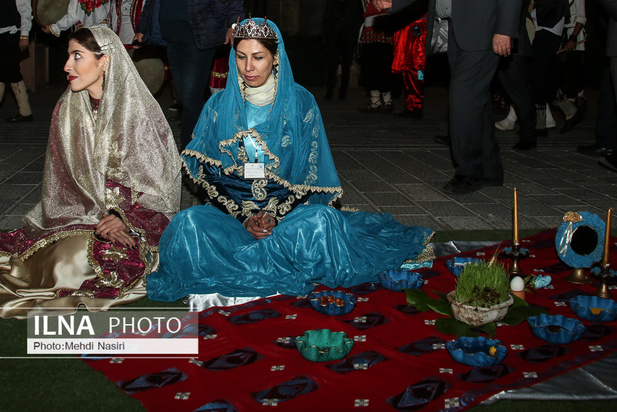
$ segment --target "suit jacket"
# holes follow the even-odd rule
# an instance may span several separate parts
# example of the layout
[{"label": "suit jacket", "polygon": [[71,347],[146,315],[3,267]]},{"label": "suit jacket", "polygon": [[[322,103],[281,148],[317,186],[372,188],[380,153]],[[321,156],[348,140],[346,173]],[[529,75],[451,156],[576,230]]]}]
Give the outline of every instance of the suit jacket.
[{"label": "suit jacket", "polygon": [[[494,34],[500,34],[507,35],[513,38],[517,38],[519,33],[519,20],[522,7],[522,0],[452,0],[452,8],[451,25],[460,49],[467,51],[480,51],[492,49],[492,41]],[[431,41],[439,20],[435,13],[436,0],[429,0],[427,20],[427,50],[431,49]],[[390,12],[394,14],[418,0],[393,0],[393,6]]]},{"label": "suit jacket", "polygon": [[[201,50],[212,48],[224,43],[227,30],[233,23],[244,18],[244,0],[187,0],[189,23],[192,30],[196,47]],[[143,8],[135,33],[144,33],[144,45],[165,45],[160,29],[159,20],[160,0],[148,0]]]},{"label": "suit jacket", "polygon": [[617,0],[599,0],[599,2],[604,8],[607,12],[610,17],[608,27],[606,51],[606,56],[611,57],[617,57]]}]

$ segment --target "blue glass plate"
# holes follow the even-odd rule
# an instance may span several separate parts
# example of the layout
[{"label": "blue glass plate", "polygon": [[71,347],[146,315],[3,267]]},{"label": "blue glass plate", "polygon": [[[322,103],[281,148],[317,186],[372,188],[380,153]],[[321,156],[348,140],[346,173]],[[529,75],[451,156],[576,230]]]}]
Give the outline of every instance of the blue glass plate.
[{"label": "blue glass plate", "polygon": [[617,303],[610,299],[601,298],[597,296],[586,296],[580,295],[570,299],[569,303],[571,308],[577,316],[583,319],[591,321],[609,322],[614,320],[617,316]]},{"label": "blue glass plate", "polygon": [[490,339],[481,336],[479,337],[461,337],[455,340],[449,341],[445,344],[447,349],[454,360],[465,365],[483,367],[495,365],[501,363],[507,354],[507,349],[500,340]]},{"label": "blue glass plate", "polygon": [[355,295],[343,291],[335,290],[324,290],[322,291],[315,291],[310,293],[308,297],[311,307],[317,311],[324,314],[337,316],[344,315],[350,312],[356,307],[357,299]]},{"label": "blue glass plate", "polygon": [[354,344],[354,340],[347,338],[347,333],[340,331],[336,332],[328,329],[320,329],[318,330],[308,330],[303,335],[296,337],[295,342],[296,346],[303,357],[311,361],[318,362],[337,360],[344,358],[350,351]]},{"label": "blue glass plate", "polygon": [[465,265],[472,262],[483,262],[481,259],[468,257],[455,257],[446,261],[446,265],[452,274],[457,277],[461,274],[463,270]]},{"label": "blue glass plate", "polygon": [[379,273],[378,277],[382,286],[390,290],[399,292],[405,289],[419,289],[425,283],[422,277],[419,273],[406,270],[387,270]]},{"label": "blue glass plate", "polygon": [[572,318],[568,318],[561,315],[555,315],[539,314],[541,315],[528,317],[527,321],[532,332],[536,337],[550,343],[559,344],[566,344],[578,340],[585,330],[585,328],[579,320]]}]

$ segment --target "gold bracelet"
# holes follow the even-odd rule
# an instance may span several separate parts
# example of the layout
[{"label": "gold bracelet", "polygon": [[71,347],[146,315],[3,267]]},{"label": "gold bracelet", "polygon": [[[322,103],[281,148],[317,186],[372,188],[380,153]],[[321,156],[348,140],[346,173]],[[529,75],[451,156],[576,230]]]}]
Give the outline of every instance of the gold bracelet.
[{"label": "gold bracelet", "polygon": [[20,36],[20,40],[29,40],[29,36]]}]

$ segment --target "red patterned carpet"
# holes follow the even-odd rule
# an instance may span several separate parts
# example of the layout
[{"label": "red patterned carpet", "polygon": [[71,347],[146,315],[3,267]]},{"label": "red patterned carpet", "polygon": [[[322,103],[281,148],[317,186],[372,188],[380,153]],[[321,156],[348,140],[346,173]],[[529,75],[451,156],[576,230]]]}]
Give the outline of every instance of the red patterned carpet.
[{"label": "red patterned carpet", "polygon": [[[406,304],[405,293],[385,290],[378,284],[366,284],[348,290],[358,297],[357,307],[346,316],[334,317],[314,312],[306,298],[282,297],[261,300],[232,308],[215,308],[199,313],[200,354],[193,359],[87,359],[90,366],[102,372],[128,395],[138,399],[150,411],[332,411],[437,410],[460,411],[477,404],[498,392],[531,385],[600,359],[617,349],[616,322],[594,323],[582,320],[586,330],[580,340],[568,345],[551,344],[534,337],[525,321],[518,326],[498,326],[495,338],[502,340],[509,353],[501,364],[491,367],[470,367],[453,361],[444,345],[455,336],[438,333],[434,325],[435,318],[444,317],[433,312],[420,312]],[[540,233],[522,242],[532,255],[520,263],[525,274],[550,274],[553,278],[553,287],[526,294],[529,305],[543,307],[550,313],[576,318],[567,301],[578,294],[596,294],[598,284],[578,286],[563,281],[572,270],[559,261],[555,251],[554,230]],[[307,330],[323,328],[345,332],[356,341],[349,355],[340,361],[317,363],[305,360],[295,347],[294,338]],[[433,268],[420,271],[428,282],[423,287],[423,291],[446,293],[454,289],[455,279],[445,266],[446,257],[434,261]],[[463,254],[489,260],[495,251],[493,247]],[[617,251],[613,246],[611,267],[617,267]],[[505,241],[500,247],[509,246]]]}]

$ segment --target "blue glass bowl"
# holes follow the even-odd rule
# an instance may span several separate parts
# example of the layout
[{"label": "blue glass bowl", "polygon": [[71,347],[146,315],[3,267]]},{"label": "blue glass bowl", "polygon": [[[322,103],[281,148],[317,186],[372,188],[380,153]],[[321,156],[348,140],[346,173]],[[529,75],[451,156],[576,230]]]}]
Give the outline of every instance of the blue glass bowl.
[{"label": "blue glass bowl", "polygon": [[459,277],[462,272],[466,264],[473,262],[483,262],[481,259],[468,257],[455,257],[446,261],[446,266],[454,276]]},{"label": "blue glass bowl", "polygon": [[550,343],[559,344],[567,344],[572,342],[578,340],[585,330],[585,328],[579,320],[572,318],[568,318],[561,315],[555,315],[539,314],[541,315],[528,317],[527,321],[532,332],[536,337]]},{"label": "blue glass bowl", "polygon": [[597,296],[586,296],[580,295],[570,299],[569,303],[571,308],[578,317],[590,321],[610,322],[617,318],[617,303],[610,299],[601,298]]},{"label": "blue glass bowl", "polygon": [[446,342],[446,347],[453,359],[458,362],[470,366],[484,367],[491,366],[501,363],[507,354],[507,349],[500,340],[490,339],[481,336],[479,337],[461,337],[455,340]]},{"label": "blue glass bowl", "polygon": [[335,290],[324,290],[322,291],[315,291],[310,293],[308,297],[311,307],[315,310],[323,314],[338,316],[344,315],[350,312],[356,307],[357,299],[355,295],[343,291]]},{"label": "blue glass bowl", "polygon": [[405,289],[419,289],[425,283],[422,277],[419,273],[407,270],[387,270],[379,273],[378,277],[380,282],[383,287],[393,291],[399,292]]},{"label": "blue glass bowl", "polygon": [[308,330],[303,335],[296,337],[295,344],[299,351],[305,359],[316,362],[322,362],[342,359],[348,354],[354,345],[354,340],[347,338],[347,333],[340,331],[336,332],[328,329],[321,329],[317,330]]}]

